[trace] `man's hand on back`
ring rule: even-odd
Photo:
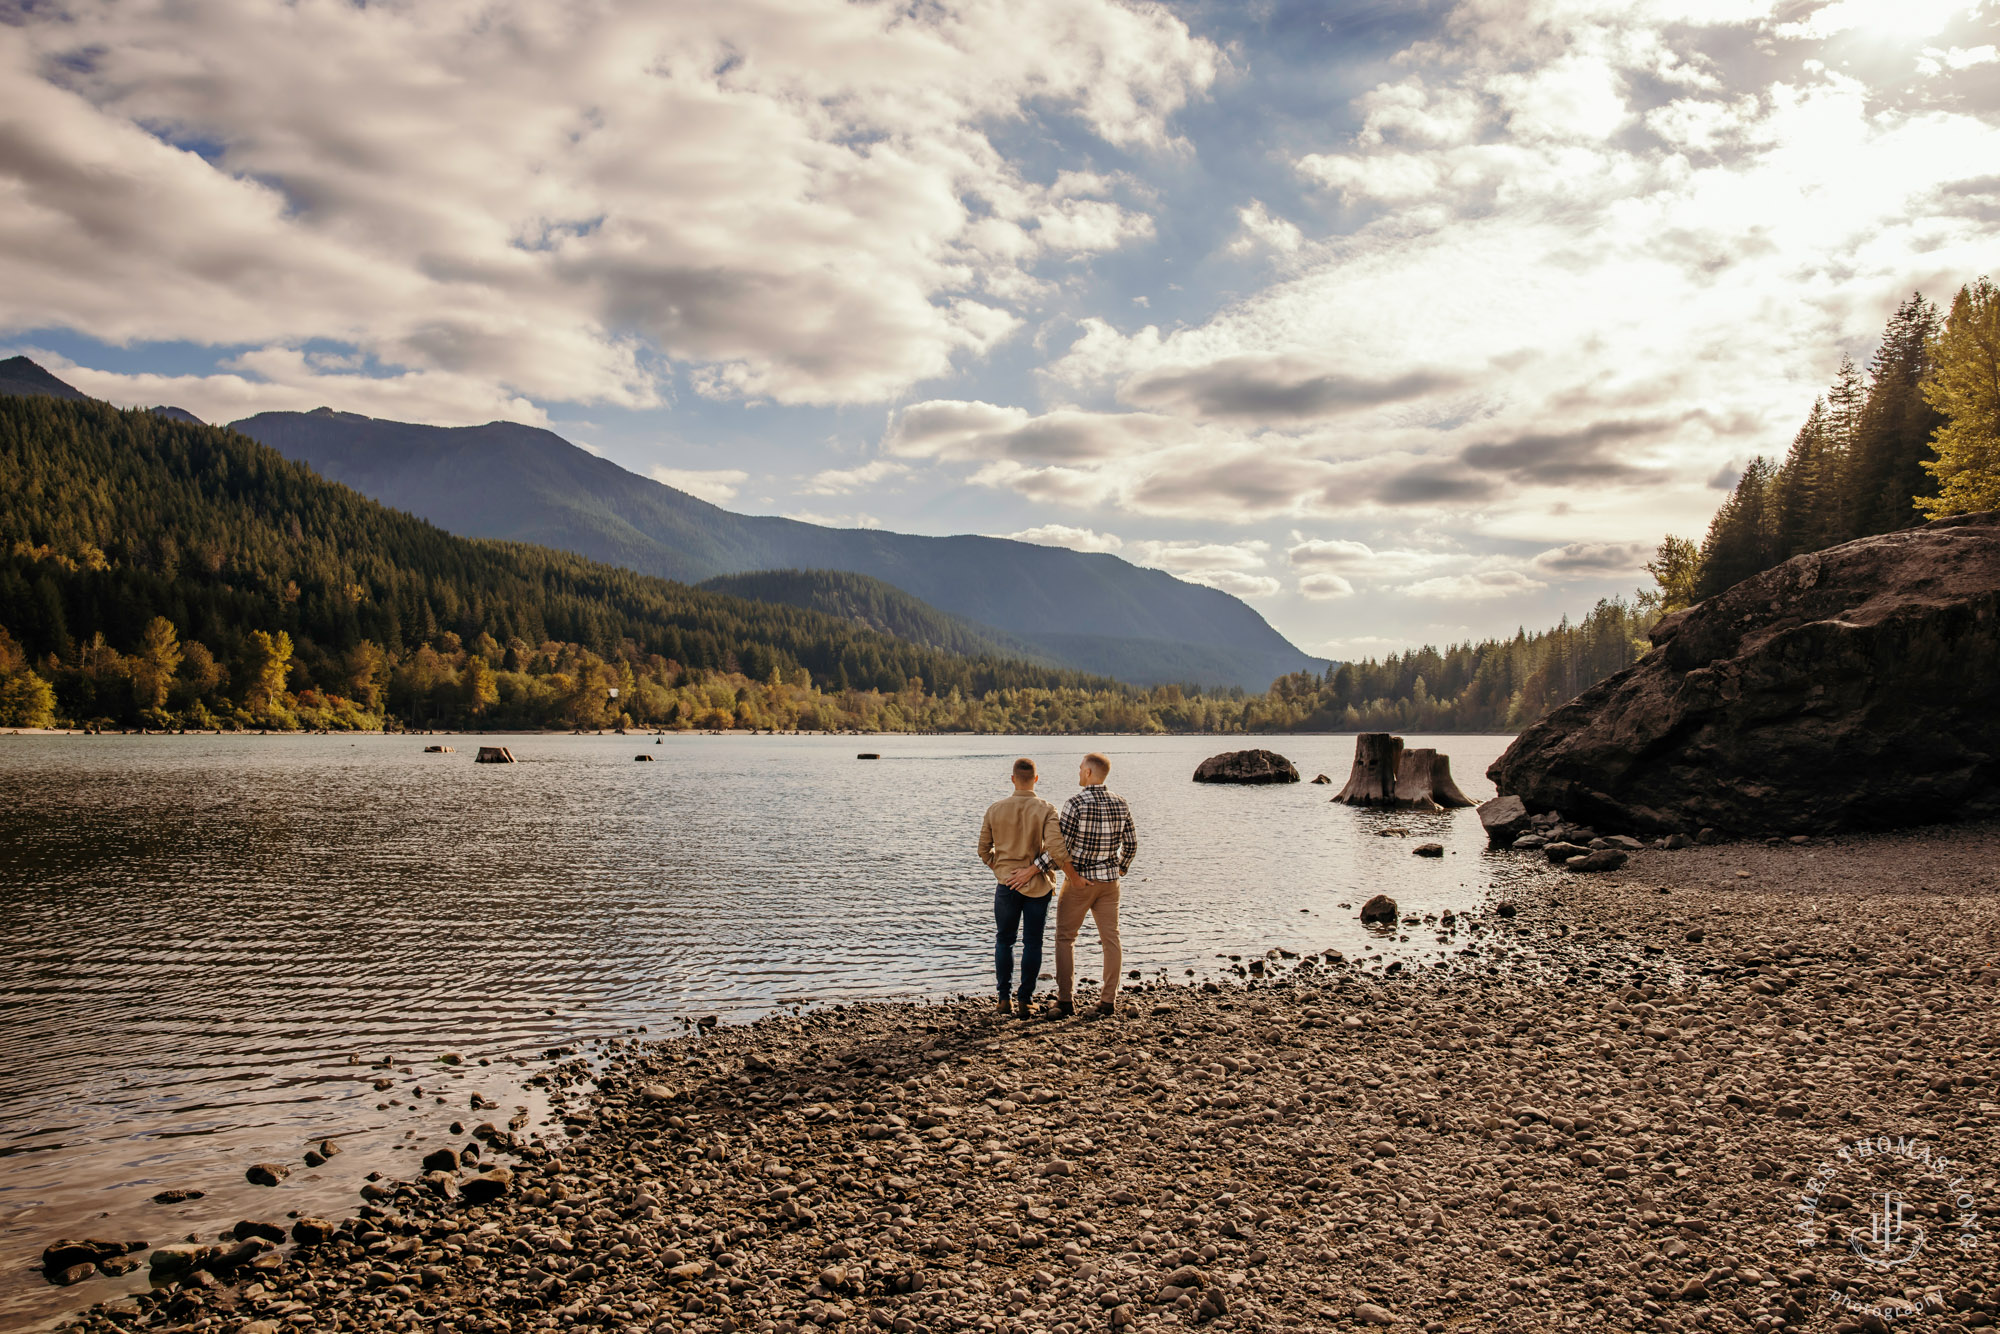
[[[1031,864],[1018,869],[1010,877],[1008,881],[1009,887],[1018,892],[1027,884],[1039,876],[1041,872]]]

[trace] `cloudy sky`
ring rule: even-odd
[[[1743,460],[1782,448],[1845,351],[1865,357],[1898,299],[2000,269],[2000,0],[1324,0],[917,0],[640,0],[347,3],[342,0],[0,0],[0,351],[28,353],[85,390],[125,404],[177,403],[211,420],[318,406],[441,424],[529,421],[733,509],[928,533],[989,532],[1119,555],[1242,595],[1304,648],[1337,657],[1540,625],[1642,582],[1638,566],[1665,531],[1697,535]]]

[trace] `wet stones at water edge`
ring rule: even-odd
[[[260,1186],[275,1187],[290,1175],[290,1167],[284,1164],[272,1162],[252,1164],[244,1176],[249,1183]]]
[[[1501,795],[1482,804],[1476,809],[1490,845],[1497,848],[1511,847],[1517,839],[1529,833],[1533,827],[1531,815],[1525,804],[1517,795]]]
[[[1301,778],[1296,766],[1286,757],[1267,749],[1252,749],[1218,754],[1203,760],[1193,775],[1193,782],[1201,783],[1259,785],[1299,783]]]
[[[1755,850],[1762,889],[1716,891],[1702,854],[1659,861],[1660,879],[1565,882],[1559,905],[1531,882],[1554,876],[1530,866],[1516,914],[1473,913],[1450,963],[1400,969],[1269,960],[1257,984],[1134,985],[1114,1022],[1014,1026],[979,1001],[849,1006],[639,1044],[556,1068],[553,1114],[581,1132],[518,1166],[511,1194],[476,1208],[409,1180],[286,1251],[230,1272],[187,1268],[76,1322],[79,1334],[179,1327],[231,1334],[648,1330],[668,1334],[932,1331],[1273,1334],[1287,1329],[1638,1330],[1661,1334],[1834,1329],[1840,1295],[1933,1290],[1956,1312],[1908,1328],[1987,1328],[2000,1310],[2000,1262],[1931,1246],[1910,1276],[1871,1274],[1839,1244],[1803,1256],[1783,1221],[1831,1146],[1894,1120],[1990,1180],[1998,1065],[1989,1043],[1993,896],[1919,892],[1955,871],[1981,875],[2000,855],[1999,830],[1940,861],[1903,842],[1837,870],[1786,847]],[[1871,1202],[1858,1193],[1840,1226],[1868,1231]],[[1920,1219],[1938,1241],[1954,1228],[1936,1211]],[[1708,944],[1685,942],[1690,920],[1708,924]]]
[[[57,1240],[46,1247],[41,1258],[43,1271],[49,1282],[67,1287],[100,1273],[110,1276],[117,1276],[138,1268],[140,1262],[126,1257],[147,1248],[146,1241],[120,1241],[89,1238]]]
[[[1360,921],[1365,924],[1381,924],[1394,925],[1398,919],[1398,904],[1394,899],[1384,894],[1377,894],[1364,903],[1360,911]]]

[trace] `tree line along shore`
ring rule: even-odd
[[[1525,727],[1642,655],[1655,620],[1799,554],[2000,502],[2000,291],[1984,278],[1961,289],[1946,313],[1916,294],[1894,312],[1865,377],[1847,358],[1780,463],[1753,458],[1698,544],[1669,535],[1647,568],[1653,585],[1546,631],[1398,654],[1284,676],[1260,694],[1187,685],[1140,688],[1031,661],[946,651],[819,612],[701,590],[523,543],[465,540],[372,502],[230,431],[87,402],[0,396],[0,725],[308,729],[655,727],[697,729],[1024,732],[1514,731]]]
[[[947,652],[818,612],[706,591],[525,544],[462,539],[374,503],[230,431],[84,402],[0,396],[0,726],[305,729],[666,727],[840,731],[1237,732],[1386,728],[1476,731],[1518,727],[1635,657],[1644,613],[1620,601],[1605,602],[1581,622],[1501,641],[1422,650],[1285,677],[1263,694],[1170,685],[1142,688],[1030,661]]]

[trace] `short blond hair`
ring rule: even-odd
[[[1100,778],[1108,777],[1112,764],[1104,754],[1092,752],[1083,757],[1082,763],[1096,772]]]

